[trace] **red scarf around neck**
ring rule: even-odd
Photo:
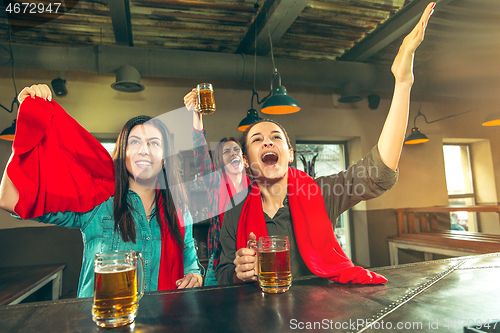
[[[222,172],[221,181],[218,193],[218,200],[217,204],[218,214],[218,223],[211,223],[208,235],[209,253],[209,258],[214,252],[213,266],[216,268],[219,262],[221,249],[220,238],[220,232],[224,216],[226,209],[231,209],[238,203],[233,203],[228,206],[232,197],[237,193],[233,182],[225,172]],[[242,181],[243,189],[247,189],[250,184],[250,180],[246,174],[242,174]]]
[[[87,212],[103,202],[114,194],[114,164],[109,154],[99,142],[75,120],[55,101],[47,102],[40,98],[28,98],[24,100],[19,111],[13,148],[14,155],[7,169],[7,174],[19,192],[19,199],[14,210],[23,219],[37,217],[47,213],[70,211],[75,212]],[[183,253],[171,235],[168,226],[163,222],[162,247],[158,286],[158,290],[176,289],[175,281],[183,277]],[[179,210],[178,217],[182,235],[184,238],[184,223],[182,214]],[[159,208],[159,215],[163,217],[163,207]]]
[[[158,291],[177,289],[176,281],[184,277],[183,251],[176,242],[172,234],[164,217],[165,215],[165,210],[162,204],[158,211],[159,215],[158,217],[162,224],[162,245],[159,271],[158,286]],[[177,221],[181,231],[182,239],[184,239],[185,231],[185,226],[182,211],[180,208],[177,212]]]
[[[339,283],[372,284],[379,284],[387,282],[386,278],[378,274],[354,265],[341,248],[334,234],[331,221],[329,219],[319,185],[305,173],[299,170],[288,168],[288,199],[294,232],[300,254],[309,269],[316,275]],[[254,183],[244,205],[239,221],[237,235],[237,248],[246,247],[250,232],[254,233],[258,239],[262,236],[268,236],[262,205],[261,195],[258,186]]]
[[[221,185],[219,191],[219,200],[218,204],[220,225],[222,223],[224,215],[229,203],[231,198],[238,193],[236,190],[232,180],[230,178],[225,172],[222,172]],[[247,189],[250,184],[250,181],[247,175],[243,173],[242,176],[242,181],[243,189]],[[233,208],[232,204],[229,208]]]

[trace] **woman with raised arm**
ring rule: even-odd
[[[238,141],[232,137],[226,137],[220,140],[215,149],[213,159],[213,164],[208,152],[208,148],[205,137],[205,130],[203,125],[202,114],[197,111],[197,92],[195,87],[193,90],[184,96],[184,103],[189,112],[193,112],[193,144],[195,153],[194,158],[195,165],[198,169],[209,198],[209,228],[207,244],[209,261],[206,273],[204,279],[204,286],[218,285],[214,273],[219,261],[221,249],[220,240],[220,231],[225,211],[233,207],[239,202],[236,195],[249,187],[250,181],[244,172],[243,161],[241,151],[241,147]]]
[[[266,120],[251,125],[245,132],[242,142],[243,156],[246,168],[252,173],[255,182],[249,189],[246,200],[225,214],[221,232],[222,255],[215,274],[220,285],[256,280],[256,252],[252,249],[246,248],[247,242],[268,235],[284,235],[290,238],[290,257],[293,277],[313,274],[341,283],[379,284],[388,281],[382,276],[352,264],[342,250],[335,237],[325,206],[325,200],[333,209],[333,217],[337,218],[341,213],[361,201],[377,197],[394,186],[397,179],[397,168],[402,148],[408,120],[410,91],[413,83],[412,65],[415,51],[423,39],[426,26],[436,3],[429,3],[418,23],[402,43],[391,69],[395,77],[394,94],[389,112],[378,142],[366,157],[345,171],[328,177],[322,177],[315,181],[303,172],[287,167],[293,160],[293,150],[285,129],[274,121]],[[321,193],[324,188],[331,191]]]
[[[13,153],[6,167],[0,187],[0,206],[18,217],[70,228],[79,228],[82,233],[84,250],[77,297],[92,297],[94,274],[93,263],[96,252],[113,250],[129,250],[140,251],[144,259],[145,273],[145,290],[150,291],[197,287],[203,285],[192,235],[192,219],[186,204],[186,197],[177,166],[171,157],[173,152],[172,138],[166,126],[159,120],[145,116],[134,117],[127,122],[120,132],[112,159],[99,142],[88,133],[55,102],[51,100],[51,90],[45,84],[24,88],[18,99],[22,103],[19,111],[17,131],[13,146]]]

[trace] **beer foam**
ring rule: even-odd
[[[136,268],[132,265],[126,264],[112,264],[114,265],[109,265],[98,267],[95,270],[96,273],[107,274],[105,273],[110,273],[123,272],[133,270]]]

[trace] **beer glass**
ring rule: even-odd
[[[214,97],[213,88],[211,83],[201,83],[197,85],[197,104],[198,112],[204,115],[211,114],[214,112],[216,107]]]
[[[287,291],[290,287],[292,283],[292,279],[290,259],[290,248],[288,236],[263,236],[259,238],[258,242],[252,241],[248,241],[248,247],[256,249],[258,260],[258,280],[260,288],[265,292],[270,293],[281,293]]]
[[[98,325],[102,327],[116,327],[126,325],[134,321],[138,311],[138,304],[144,293],[144,265],[141,253],[137,251],[108,251],[95,254],[94,267],[93,320]],[[142,278],[139,279],[139,271]]]

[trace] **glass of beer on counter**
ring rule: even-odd
[[[211,83],[201,83],[197,85],[197,104],[198,112],[204,115],[212,114],[216,109],[214,97],[213,87]]]
[[[94,262],[94,287],[93,312],[93,320],[98,325],[102,327],[116,327],[126,325],[134,321],[138,311],[139,301],[142,297],[144,293],[144,265],[141,253],[137,251],[107,251],[96,254]]]
[[[265,292],[270,293],[281,293],[287,291],[290,287],[292,283],[292,279],[290,259],[290,248],[288,236],[264,236],[259,238],[258,242],[250,241],[248,247],[256,249],[258,260],[258,280],[260,288]]]

